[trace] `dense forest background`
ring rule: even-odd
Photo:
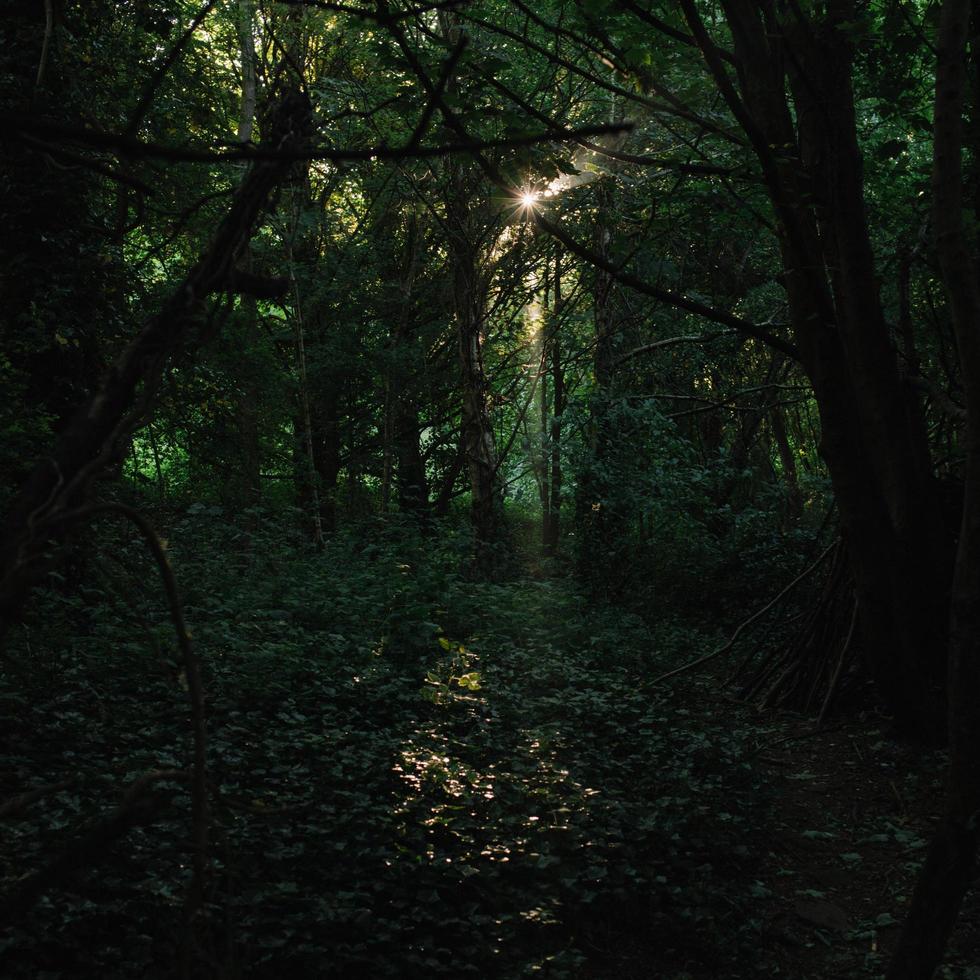
[[[2,971],[5,976],[596,977],[977,977],[980,914],[972,897],[980,804],[980,12],[967,0],[563,0],[94,2],[9,0],[0,59],[0,382],[0,606],[2,645]]]

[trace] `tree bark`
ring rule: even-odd
[[[929,742],[941,737],[944,713],[944,662],[934,651],[944,648],[947,633],[946,600],[952,564],[949,533],[943,524],[921,409],[912,389],[903,381],[881,310],[863,197],[862,164],[857,142],[851,83],[851,51],[845,28],[853,5],[847,0],[835,0],[819,18],[801,22],[796,9],[779,23],[771,7],[744,0],[725,0],[723,5],[733,39],[739,91],[735,90],[691,0],[682,0],[683,9],[717,84],[756,152],[776,215],[790,315],[803,367],[811,380],[821,416],[821,452],[830,473],[855,578],[863,649],[878,690],[903,731]],[[787,73],[794,97],[795,121],[786,94]]]
[[[240,311],[243,321],[243,343],[240,384],[237,400],[237,425],[242,465],[235,482],[238,484],[235,503],[253,507],[261,502],[261,458],[259,416],[259,389],[254,352],[258,337],[258,313],[256,296],[246,294],[240,297]],[[239,0],[238,25],[242,79],[238,139],[242,144],[251,142],[256,108],[256,75],[254,29],[254,0]],[[241,266],[248,274],[252,271],[251,249],[247,244],[243,250]]]
[[[498,468],[495,440],[488,409],[489,388],[483,364],[482,347],[486,308],[486,284],[479,268],[479,258],[466,231],[465,205],[455,209],[453,231],[455,237],[453,283],[461,382],[463,443],[470,481],[472,519],[475,537],[474,571],[480,576],[495,577],[500,561],[499,549],[504,545],[503,500],[497,476]]]
[[[397,491],[399,508],[402,513],[426,513],[429,506],[429,488],[421,446],[417,392],[420,371],[415,346],[417,327],[413,320],[413,300],[416,278],[422,250],[422,232],[416,215],[412,213],[409,217],[406,233],[405,252],[400,276],[399,305],[395,318],[396,325],[392,338],[393,358],[389,369],[391,398],[390,418],[392,449],[397,468]]]
[[[39,462],[12,503],[4,522],[3,544],[0,548],[0,620],[4,625],[18,612],[30,587],[44,568],[44,553],[53,529],[69,511],[84,502],[92,483],[125,448],[129,436],[141,417],[139,410],[153,395],[163,371],[200,316],[209,295],[224,289],[274,188],[287,176],[292,162],[273,158],[257,162],[237,191],[208,248],[160,310],[129,343],[83,408],[75,415],[49,456]],[[308,144],[312,115],[307,98],[292,90],[281,98],[270,118],[264,146],[291,153]],[[140,405],[135,405],[141,388]]]
[[[487,225],[491,218],[485,205],[476,203],[485,199],[485,190],[478,175],[472,187],[473,169],[455,159],[447,163],[446,235],[451,265],[453,311],[456,325],[461,387],[461,425],[463,453],[468,471],[471,496],[471,512],[475,543],[472,571],[477,577],[496,578],[503,570],[507,543],[503,512],[503,495],[499,481],[497,449],[489,412],[490,389],[484,367],[482,350],[486,325],[490,273],[483,246],[487,237]],[[459,17],[454,11],[439,13],[441,32],[448,43],[455,48],[460,39]],[[446,88],[451,92],[455,87],[451,81]]]
[[[786,487],[790,518],[795,521],[802,515],[803,509],[802,495],[800,489],[796,461],[789,440],[782,408],[776,404],[769,408],[769,418],[770,428],[780,461],[781,475]]]
[[[563,478],[561,454],[562,421],[566,405],[565,380],[560,331],[560,318],[562,314],[561,257],[559,252],[555,261],[549,341],[550,349],[550,367],[552,386],[552,412],[550,422],[550,484],[549,511],[544,549],[547,556],[557,554],[560,539]]]
[[[610,414],[618,350],[614,300],[616,279],[607,271],[596,268],[593,290],[593,315],[595,342],[593,363],[595,387],[591,409],[590,440],[590,459],[579,481],[577,508],[583,530],[578,559],[580,573],[595,597],[605,599],[610,597],[609,574],[616,562],[615,551],[621,544],[622,529],[613,495],[613,448],[619,440]],[[596,186],[598,210],[594,232],[596,252],[604,259],[610,259],[613,232],[611,224],[612,190],[604,181]]]
[[[335,377],[318,372],[315,381],[315,390],[310,392],[311,420],[311,440],[313,452],[313,462],[317,481],[319,513],[323,534],[331,534],[337,529],[337,504],[338,484],[341,466],[340,394]]]
[[[474,189],[468,186],[467,171],[461,163],[454,161],[449,164],[450,176],[447,205],[447,234],[452,267],[452,299],[456,325],[461,387],[462,438],[471,494],[471,512],[475,543],[473,573],[479,577],[496,578],[502,570],[506,545],[502,490],[499,482],[497,449],[489,412],[489,387],[483,361],[483,348],[489,288],[488,275],[479,241],[481,218],[488,218],[474,209]],[[456,37],[450,32],[450,42],[455,43]]]
[[[963,115],[966,87],[966,49],[971,12],[971,0],[944,0],[940,24],[934,122],[933,225],[959,353],[967,409],[965,498],[952,586],[948,656],[949,764],[945,813],[932,842],[888,974],[888,980],[911,980],[930,976],[939,965],[963,899],[975,876],[980,814],[980,642],[980,337],[976,334],[980,318],[980,273],[963,226],[963,178],[961,156],[964,136]]]

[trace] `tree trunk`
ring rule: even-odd
[[[850,4],[840,3],[832,11],[833,20],[793,39],[797,75],[794,85],[803,162],[815,185],[822,258],[829,272],[841,352],[834,356],[835,376],[827,381],[850,389],[850,417],[841,421],[860,433],[861,460],[844,451],[837,460],[833,449],[844,442],[841,433],[829,432],[825,441],[827,462],[839,494],[842,519],[857,582],[864,647],[879,688],[902,727],[929,741],[942,731],[945,662],[936,652],[944,647],[951,563],[950,536],[945,528],[920,404],[914,392],[903,380],[878,298],[877,279],[864,205],[862,163],[857,141],[851,84],[852,55],[848,38],[838,27],[849,16]],[[825,432],[837,421],[833,412],[823,420]],[[854,477],[866,484],[854,494]]]
[[[242,372],[236,407],[238,436],[241,453],[241,468],[236,475],[237,488],[235,504],[253,507],[261,501],[261,457],[259,429],[259,390],[255,353],[258,337],[258,314],[256,297],[244,294],[240,299],[240,311],[243,321],[243,346],[240,354]],[[241,102],[238,129],[238,139],[242,144],[252,141],[256,105],[256,74],[254,38],[254,0],[239,0],[238,26],[242,76]],[[247,272],[251,272],[252,260],[250,247],[246,245],[240,266]]]
[[[31,585],[44,570],[44,551],[50,538],[57,535],[67,515],[85,501],[92,483],[127,445],[132,430],[141,418],[140,406],[134,407],[139,389],[144,400],[151,398],[171,357],[197,321],[209,294],[227,287],[255,223],[276,186],[287,176],[291,165],[288,160],[271,159],[256,163],[237,191],[207,250],[161,308],[129,343],[86,404],[78,411],[50,454],[39,462],[8,510],[0,550],[0,630],[18,612]],[[296,91],[284,95],[273,115],[264,143],[268,149],[295,151],[307,143],[311,124],[310,102]]]
[[[322,529],[325,534],[333,533],[337,527],[337,496],[338,482],[341,466],[341,437],[339,421],[340,405],[340,394],[335,377],[321,374],[316,377],[317,389],[311,396],[311,440],[313,448],[313,461],[317,478],[319,511]]]
[[[934,134],[933,221],[939,256],[959,351],[968,416],[966,434],[966,488],[951,596],[948,677],[948,723],[950,759],[945,813],[934,838],[914,893],[912,903],[887,975],[888,980],[914,980],[931,976],[939,965],[963,899],[975,876],[980,814],[980,614],[980,338],[976,335],[980,317],[980,269],[974,259],[962,221],[963,203],[961,150],[963,143],[963,109],[966,86],[965,59],[971,0],[944,0],[939,34]]]
[[[541,512],[541,540],[542,550],[546,552],[550,535],[551,507],[551,476],[549,464],[550,417],[548,371],[550,340],[549,306],[547,288],[541,310],[541,316],[537,325],[538,343],[537,374],[539,411],[537,445],[531,448],[536,457],[535,468],[539,476],[538,481]]]
[[[830,3],[826,14],[801,25],[794,10],[785,25],[776,21],[771,9],[746,0],[725,0],[723,5],[732,33],[740,89],[736,92],[691,0],[682,0],[685,14],[720,89],[757,153],[776,215],[791,319],[802,363],[812,383],[821,417],[821,452],[830,473],[855,578],[863,649],[878,690],[903,731],[931,742],[942,736],[944,665],[936,650],[944,647],[947,633],[946,602],[951,567],[950,536],[942,521],[920,404],[901,376],[881,310],[863,198],[863,175],[856,135],[851,81],[851,53],[845,27],[852,5],[846,0]],[[785,68],[789,66],[797,122],[786,98]]]
[[[562,419],[566,404],[564,367],[563,363],[560,330],[560,318],[562,314],[561,259],[560,253],[555,260],[555,264],[549,338],[552,391],[552,413],[550,421],[550,486],[549,511],[544,549],[547,556],[557,554],[560,537],[563,474],[561,456]]]
[[[442,519],[448,515],[451,502],[453,498],[455,486],[465,465],[465,452],[462,441],[462,436],[460,436],[459,443],[452,461],[443,474],[439,482],[439,486],[434,498],[433,509],[434,515]]]
[[[462,445],[469,478],[475,547],[472,571],[478,577],[497,578],[506,563],[503,552],[506,546],[502,488],[498,480],[498,457],[489,412],[490,389],[484,369],[482,347],[486,322],[490,272],[481,247],[481,235],[486,238],[486,224],[491,219],[486,207],[476,202],[485,200],[486,191],[478,175],[471,187],[472,169],[457,160],[450,160],[447,165],[448,193],[446,210],[447,242],[451,265],[453,309],[456,325],[461,385],[461,417]],[[456,45],[460,37],[459,17],[455,12],[440,13],[441,32],[449,45]]]
[[[622,527],[612,493],[613,477],[610,471],[616,461],[612,457],[613,448],[619,441],[611,415],[611,407],[618,341],[613,300],[615,292],[615,278],[604,270],[596,269],[593,291],[593,316],[595,337],[594,362],[595,389],[591,410],[590,441],[591,457],[579,481],[578,509],[583,530],[578,561],[581,575],[596,598],[610,598],[609,574],[616,562],[615,550],[620,540]],[[612,190],[605,181],[596,186],[598,210],[595,229],[595,251],[606,260],[610,258],[612,237],[611,220]]]
[[[497,458],[495,441],[488,410],[488,386],[482,359],[482,331],[484,324],[484,290],[478,280],[475,255],[456,256],[458,264],[454,272],[459,358],[461,374],[463,444],[470,480],[472,518],[476,544],[474,569],[478,574],[493,577],[498,563],[497,551],[504,541],[503,504],[497,477]]]
[[[403,513],[425,514],[429,506],[429,488],[421,446],[421,435],[418,417],[419,356],[415,343],[417,326],[413,321],[413,299],[416,277],[422,252],[422,232],[416,214],[412,213],[408,222],[404,261],[400,276],[399,306],[395,319],[397,324],[392,337],[393,354],[389,371],[391,399],[391,440],[394,459],[397,465],[397,490],[399,510]]]
[[[398,472],[398,502],[400,510],[404,513],[413,513],[421,515],[427,513],[430,505],[428,480],[421,448],[421,434],[416,406],[407,396],[399,404],[399,410],[396,420],[396,437]]]
[[[803,507],[802,495],[800,489],[795,456],[790,445],[782,408],[778,405],[772,405],[769,409],[769,424],[780,462],[781,476],[786,487],[790,519],[795,521],[802,515]]]
[[[482,348],[486,317],[488,287],[486,270],[482,268],[481,253],[476,240],[476,216],[472,213],[471,192],[467,187],[461,165],[454,163],[447,213],[448,232],[452,270],[453,304],[456,324],[461,386],[462,433],[464,453],[469,475],[472,520],[475,538],[474,574],[494,578],[499,572],[502,559],[501,550],[505,543],[502,494],[498,479],[498,463],[494,434],[489,415],[489,386],[484,368]]]

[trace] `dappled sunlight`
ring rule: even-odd
[[[980,798],[980,680],[969,655],[980,643],[980,535],[975,476],[980,470],[980,295],[977,27],[964,0],[923,3],[368,3],[321,0],[35,3],[5,10],[0,373],[0,654],[0,907],[0,980],[143,977],[416,980],[892,976],[980,980],[959,958],[980,949],[980,888],[960,914],[978,839],[962,827]],[[958,914],[967,932],[952,960],[937,962]],[[918,758],[891,753],[893,736],[922,743]]]
[[[241,592],[241,612],[254,627],[240,646],[228,646],[225,632],[203,624],[199,634],[206,651],[225,648],[223,657],[212,656],[210,736],[223,847],[235,860],[234,889],[222,883],[222,900],[237,918],[259,968],[289,962],[312,974],[326,958],[353,976],[367,960],[391,966],[385,975],[442,976],[580,975],[587,968],[606,976],[628,962],[687,963],[690,949],[702,946],[711,961],[745,950],[740,927],[722,924],[725,941],[700,942],[705,922],[724,922],[738,896],[737,850],[746,828],[737,767],[706,768],[732,739],[708,718],[688,719],[643,684],[638,665],[653,641],[640,621],[591,613],[565,581],[539,578],[487,585],[445,575],[443,554],[407,557],[404,547],[380,548],[356,573],[337,574],[346,554],[336,543],[326,561],[311,559],[276,596]],[[276,653],[275,671],[254,656],[260,642]],[[288,619],[303,645],[281,646],[283,625]],[[145,702],[121,699],[120,710],[138,714]],[[334,612],[317,620],[307,610],[326,603]],[[149,761],[141,734],[128,749]],[[169,878],[153,884],[154,895],[175,887]],[[194,601],[217,604],[209,592]]]

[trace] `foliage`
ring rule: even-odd
[[[183,954],[189,811],[186,679],[151,561],[127,529],[43,518],[50,500],[120,499],[160,521],[206,675],[215,861],[190,960],[203,976],[754,976],[769,969],[757,955],[768,888],[754,877],[769,790],[746,746],[759,724],[717,712],[697,682],[673,696],[651,679],[710,650],[811,562],[829,535],[895,524],[893,558],[839,583],[825,607],[815,578],[740,643],[739,658],[791,676],[795,649],[832,688],[850,670],[864,709],[878,707],[862,678],[879,634],[915,647],[907,657],[885,647],[877,690],[945,636],[948,567],[963,506],[967,381],[930,226],[937,3],[763,5],[774,58],[746,58],[750,5],[480,0],[440,10],[306,3],[13,3],[0,65],[6,124],[1,148],[0,503],[5,510],[139,329],[167,305],[210,242],[257,148],[266,154],[283,93],[309,98],[316,158],[291,160],[209,296],[194,296],[186,339],[154,354],[103,444],[77,456],[81,474],[55,472],[56,488],[4,526],[0,573],[34,549],[44,585],[6,627],[2,783],[9,797],[40,785],[40,799],[3,822],[2,873],[8,895],[24,873],[47,865],[144,773],[164,769],[152,819],[89,858],[0,940],[8,976],[172,976]],[[921,600],[935,634],[887,633],[863,623],[869,609],[902,614]],[[977,92],[969,93],[962,160],[968,201],[980,185]],[[814,316],[801,314],[797,225],[811,229]],[[765,98],[780,103],[791,142],[758,140]],[[851,590],[885,583],[897,599],[853,605]],[[0,609],[19,611],[20,593],[0,579]],[[747,69],[786,71],[775,85],[753,85]],[[881,521],[854,521],[846,501],[863,500]],[[918,848],[918,832],[886,824],[896,844]],[[834,98],[817,99],[825,68],[840,83]],[[836,437],[851,464],[828,477]],[[881,917],[865,919],[856,934],[875,943]],[[820,362],[851,324],[856,340]],[[918,480],[929,493],[885,500]],[[834,215],[845,192],[854,213]],[[692,36],[699,15],[710,42]]]
[[[664,977],[747,969],[754,930],[751,895],[738,883],[750,856],[740,837],[751,810],[760,806],[753,769],[742,761],[744,737],[706,719],[695,731],[663,691],[649,691],[646,680],[665,664],[642,622],[590,613],[566,584],[549,579],[486,585],[462,579],[453,532],[424,537],[409,528],[389,528],[365,545],[363,528],[332,540],[325,554],[297,553],[273,522],[247,539],[204,506],[174,523],[174,561],[207,675],[211,768],[216,796],[216,864],[207,923],[209,944],[250,975],[366,972],[374,976],[575,975],[585,968],[641,975],[646,956]],[[73,784],[4,828],[22,871],[39,866],[125,782],[149,769],[179,765],[186,751],[180,688],[166,665],[167,625],[153,589],[146,587],[128,610],[120,599],[88,592],[84,602],[45,595],[46,627],[25,637],[5,684],[8,726],[36,733],[19,750],[15,768]],[[178,786],[151,826],[99,857],[99,867],[49,896],[31,920],[6,941],[4,975],[111,976],[168,969],[176,943],[188,801]],[[135,572],[145,561],[120,542],[119,559]],[[67,621],[75,624],[70,649],[59,644]]]
[[[699,620],[708,609],[713,617],[763,601],[767,593],[777,591],[797,570],[797,554],[806,550],[821,514],[812,513],[807,524],[782,525],[772,517],[784,508],[785,486],[761,481],[753,467],[739,471],[726,453],[705,460],[653,400],[626,397],[609,400],[597,410],[603,429],[615,435],[604,444],[602,453],[584,451],[578,465],[579,478],[592,492],[582,524],[580,560],[594,580],[603,580],[613,601],[655,619],[669,609],[671,615],[690,613]],[[756,486],[755,499],[750,503],[733,498],[733,491],[741,482]],[[810,511],[818,511],[821,490],[817,485]],[[596,549],[596,533],[604,534],[604,548]]]

